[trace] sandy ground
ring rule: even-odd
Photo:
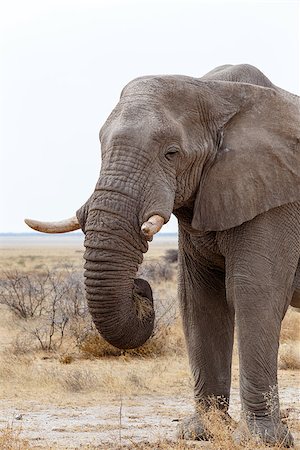
[[[88,444],[108,448],[117,442],[121,445],[140,442],[156,442],[162,439],[176,440],[176,429],[179,419],[193,412],[193,406],[192,399],[185,396],[152,396],[142,396],[104,399],[101,405],[85,406],[67,406],[42,403],[33,400],[27,402],[8,400],[0,402],[0,426],[6,426],[8,422],[21,431],[22,437],[26,437],[34,447],[41,448],[77,448]],[[290,387],[281,389],[281,406],[290,410],[289,418],[293,421],[299,420],[299,389]],[[235,386],[232,390],[232,406],[230,412],[234,418],[238,419],[240,406],[238,390]],[[300,448],[300,432],[294,433],[298,448]]]

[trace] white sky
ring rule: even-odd
[[[147,74],[181,74],[199,77],[220,64],[250,63],[258,67],[277,85],[298,94],[300,77],[299,64],[299,2],[291,0],[270,1],[131,0],[0,0],[1,45],[0,50],[0,117],[1,121],[0,138],[0,232],[21,232],[30,230],[23,224],[24,217],[54,220],[72,216],[90,195],[98,178],[100,163],[98,135],[99,129],[118,100],[122,87],[133,78]],[[175,218],[165,227],[165,231],[176,231],[176,223]]]

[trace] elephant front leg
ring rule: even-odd
[[[293,439],[285,424],[281,423],[278,391],[277,370],[278,347],[279,341],[281,318],[280,309],[276,305],[276,296],[280,290],[279,287],[273,291],[271,282],[269,287],[257,287],[258,277],[255,281],[256,286],[250,287],[245,285],[245,279],[241,282],[240,275],[236,278],[231,278],[231,283],[235,285],[234,289],[240,368],[240,388],[242,407],[242,421],[239,428],[235,432],[235,440],[240,443],[247,437],[247,432],[254,436],[258,436],[266,443],[275,445],[279,443],[288,447],[292,445]],[[260,299],[262,303],[260,308],[257,303]]]
[[[285,424],[281,422],[278,392],[277,371],[277,363],[281,322],[284,316],[291,297],[293,280],[299,257],[299,247],[294,218],[279,222],[279,212],[274,211],[258,217],[250,223],[245,223],[238,229],[226,232],[225,247],[226,261],[226,280],[228,301],[234,304],[238,339],[240,371],[240,387],[243,416],[244,420],[235,432],[235,437],[238,442],[252,435],[261,439],[268,444],[277,444],[288,447],[293,445],[293,438]],[[272,226],[271,231],[267,221],[269,217]],[[292,245],[296,241],[297,247]]]
[[[180,259],[180,274],[179,293],[183,325],[187,346],[191,370],[194,382],[194,394],[196,402],[196,414],[183,420],[179,426],[179,438],[201,440],[209,437],[201,418],[201,411],[207,410],[213,403],[224,412],[224,418],[229,418],[227,413],[229,402],[231,379],[231,367],[234,324],[234,312],[228,308],[226,301],[224,273],[216,268],[208,267],[208,261],[195,259],[185,252],[181,252]]]

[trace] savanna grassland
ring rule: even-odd
[[[152,243],[140,271],[142,276],[150,281],[154,294],[157,320],[153,338],[138,350],[124,352],[112,347],[100,338],[94,328],[85,303],[83,281],[83,239],[72,236],[68,238],[47,237],[1,238],[0,289],[0,449],[62,449],[66,448],[99,449],[131,448],[136,449],[174,449],[197,448],[230,450],[240,448],[231,440],[232,425],[224,425],[219,413],[212,408],[204,417],[212,437],[211,443],[183,442],[176,440],[176,429],[179,419],[193,412],[192,387],[181,324],[178,314],[176,277],[177,271],[176,249],[178,244],[174,237],[158,236]],[[284,418],[289,424],[298,444],[300,440],[299,412],[300,406],[300,314],[291,308],[285,318],[282,330],[279,363],[279,379],[281,402]],[[239,419],[238,360],[236,347],[234,351],[232,397],[230,412],[235,419]],[[251,440],[244,448],[253,449],[266,447]]]

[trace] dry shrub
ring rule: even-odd
[[[110,344],[101,337],[97,331],[91,331],[91,333],[85,337],[79,345],[79,349],[85,356],[98,358],[116,356],[120,356],[123,352],[119,349],[118,349]]]
[[[58,270],[50,269],[34,273],[30,272],[8,271],[0,273],[0,303],[6,306],[19,320],[18,324],[22,331],[21,335],[14,344],[14,352],[20,354],[32,351],[38,348],[44,351],[55,351],[62,346],[71,322],[77,319],[88,315],[82,274],[70,267]]]
[[[162,326],[144,345],[138,348],[134,349],[127,350],[126,353],[131,356],[135,356],[147,358],[148,357],[152,358],[166,355],[168,351],[169,338],[170,334],[170,327]]]
[[[0,303],[7,306],[16,316],[25,319],[39,317],[51,313],[55,310],[56,314],[55,318],[61,320],[65,317],[69,317],[73,315],[79,315],[86,310],[85,292],[82,274],[70,267],[64,267],[64,269],[59,271],[46,268],[42,271],[32,272],[26,272],[14,270],[5,271],[0,273]]]
[[[290,307],[287,312],[284,319],[283,320],[281,330],[281,334],[280,336],[281,342],[293,341],[297,340],[300,341],[300,311],[296,309]]]
[[[140,268],[138,274],[139,277],[145,278],[155,283],[158,283],[164,281],[173,280],[175,276],[176,272],[170,264],[159,261],[153,262],[144,262]]]
[[[136,349],[128,350],[125,353],[128,355],[133,356],[154,358],[156,357],[173,355],[182,355],[185,351],[185,347],[182,329],[179,320],[176,319],[171,325],[167,325],[162,323],[156,326],[153,336],[142,346]]]
[[[20,437],[20,431],[14,429],[10,426],[6,426],[5,428],[1,429],[0,430],[0,446],[1,450],[28,450],[32,448],[27,440],[24,439]]]
[[[300,369],[300,348],[298,343],[293,342],[289,342],[281,345],[279,353],[279,368],[285,370],[289,370],[287,369],[293,370]]]
[[[177,263],[178,261],[178,249],[169,249],[165,251],[164,260],[168,263],[172,263],[170,264]]]
[[[36,347],[36,346],[31,335],[23,332],[21,332],[14,338],[9,346],[9,350],[12,354],[16,356],[20,356],[25,355],[30,353],[37,348]]]
[[[71,364],[74,360],[74,356],[70,354],[65,354],[60,356],[59,361],[62,364]]]
[[[93,332],[84,340],[80,346],[80,350],[87,356],[91,356],[97,358],[110,357],[114,357],[124,355],[136,356],[145,357],[151,357],[160,356],[165,353],[164,345],[165,343],[161,341],[161,337],[155,336],[147,341],[144,345],[136,349],[125,350],[121,350],[113,346],[104,340],[97,332]]]
[[[185,347],[182,329],[179,320],[177,320],[171,325],[160,324],[160,326],[155,329],[154,334],[143,346],[135,349],[121,350],[111,345],[103,339],[95,329],[88,335],[83,340],[79,345],[80,350],[84,356],[97,358],[123,356],[151,358],[172,354],[173,355],[182,355],[185,351]]]
[[[65,390],[69,392],[75,392],[90,391],[94,390],[97,384],[97,379],[95,375],[89,370],[85,369],[77,369],[65,372],[61,374],[57,374],[59,383],[63,388]]]

